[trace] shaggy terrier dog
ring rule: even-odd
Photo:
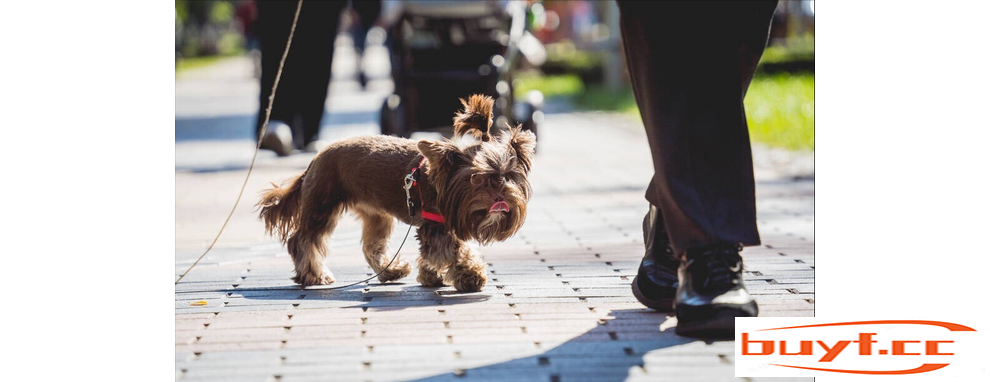
[[[265,191],[258,205],[267,230],[285,244],[295,264],[294,282],[304,285],[326,285],[336,281],[324,264],[327,252],[325,241],[332,233],[342,213],[349,209],[363,221],[362,241],[365,258],[383,283],[406,277],[412,269],[408,261],[397,260],[385,269],[389,262],[387,244],[395,219],[416,227],[420,248],[418,283],[428,287],[450,285],[463,292],[480,291],[486,283],[486,267],[479,255],[465,243],[471,239],[485,245],[508,239],[520,229],[526,217],[526,207],[532,193],[528,179],[536,143],[534,134],[517,127],[504,130],[496,137],[491,135],[493,101],[490,97],[474,95],[462,101],[464,109],[453,116],[454,140],[417,141],[389,136],[358,137],[333,143],[316,156],[305,171],[288,182]],[[463,138],[470,133],[475,139]]]

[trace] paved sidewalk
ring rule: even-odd
[[[724,380],[733,376],[733,342],[708,343],[674,335],[672,316],[649,311],[635,301],[629,287],[643,252],[642,219],[648,207],[643,195],[652,171],[642,126],[625,116],[599,113],[548,114],[540,132],[538,154],[531,179],[535,193],[525,227],[512,239],[480,249],[490,271],[488,283],[482,292],[459,294],[452,287],[424,288],[415,283],[415,273],[395,284],[357,286],[343,290],[301,289],[291,282],[292,266],[286,251],[273,239],[266,237],[252,207],[258,193],[270,181],[279,181],[303,170],[311,156],[300,154],[286,158],[262,155],[234,220],[214,251],[175,288],[175,380],[297,381],[308,380],[373,381],[591,381]],[[759,301],[762,316],[812,316],[814,312],[814,177],[794,177],[807,170],[782,164],[810,159],[757,148],[759,228],[765,245],[744,250],[746,284]],[[177,131],[176,156],[176,277],[209,243],[230,208],[250,158],[250,142],[239,138],[188,138],[199,120],[235,118],[251,112],[250,98],[228,98],[226,115],[213,116],[195,111],[190,94],[199,94],[193,79],[176,79]],[[359,94],[351,83],[334,83],[330,101],[331,111],[353,118],[331,119],[323,135],[374,132],[374,122],[364,117],[377,110],[388,85]],[[372,275],[360,252],[360,226],[349,216],[343,219],[331,240],[328,264],[341,285]],[[413,234],[400,255],[411,260],[417,256]],[[397,248],[407,227],[397,223],[390,248]],[[206,306],[192,305],[204,299]]]

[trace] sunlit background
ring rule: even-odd
[[[638,113],[625,68],[618,22],[618,10],[614,2],[576,1],[551,1],[531,2],[527,14],[528,29],[545,47],[546,57],[541,66],[523,65],[515,73],[514,91],[519,97],[533,89],[542,91],[550,106],[589,110],[622,111],[637,119]],[[814,151],[814,42],[815,22],[813,1],[780,1],[774,18],[769,43],[745,101],[751,134],[755,142],[789,150]],[[175,70],[177,78],[195,68],[204,68],[225,60],[257,57],[257,44],[251,27],[257,15],[252,1],[175,1]],[[353,55],[353,32],[355,13],[347,11],[343,14],[333,71],[334,81],[353,80],[363,70],[371,79],[388,82],[389,72],[384,28],[396,7],[395,1],[385,1],[381,18],[368,33],[366,54],[357,61],[340,58]],[[375,86],[388,87],[387,82]]]

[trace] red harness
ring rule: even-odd
[[[405,188],[407,199],[407,207],[409,208],[410,216],[414,216],[414,211],[415,205],[412,201],[410,193],[410,188],[418,185],[418,176],[422,166],[426,161],[425,156],[418,165],[412,169],[405,179],[404,190]],[[420,213],[423,219],[429,220],[440,223],[444,223],[445,221],[444,217],[440,214],[427,211],[422,207]],[[420,190],[420,204],[422,204],[422,190]]]

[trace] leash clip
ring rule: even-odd
[[[405,175],[403,188],[405,192],[406,196],[406,202],[409,213],[411,217],[415,216],[414,211],[415,206],[411,198],[410,188],[416,183],[413,173]]]

